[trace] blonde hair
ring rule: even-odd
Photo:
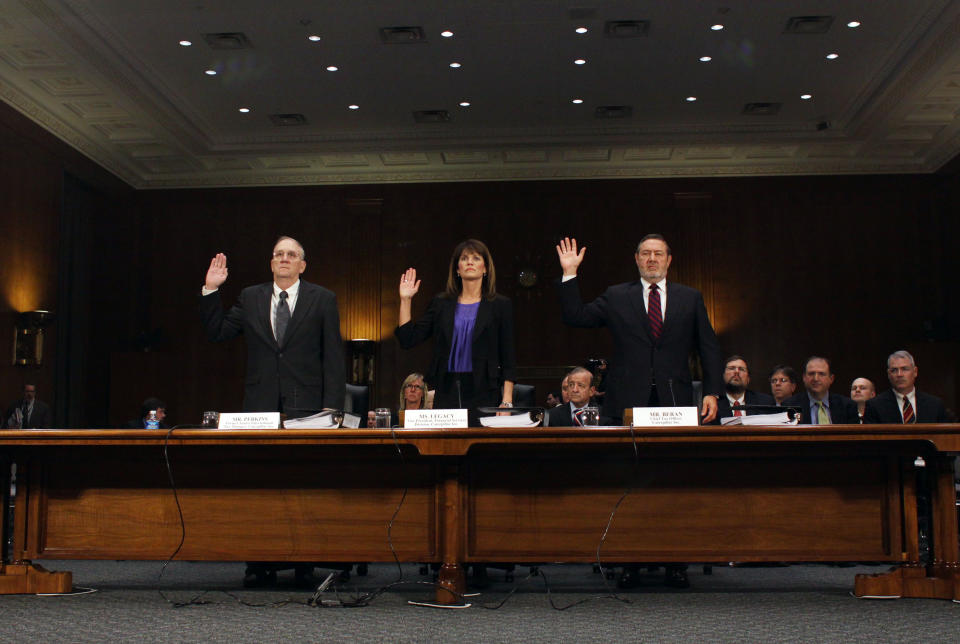
[[[408,375],[404,380],[401,386],[399,397],[399,410],[406,410],[405,390],[409,384],[413,384],[416,380],[420,380],[422,384],[422,394],[419,409],[423,409],[427,408],[427,393],[428,387],[423,375],[419,373],[415,372]]]

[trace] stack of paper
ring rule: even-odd
[[[794,424],[789,418],[787,412],[782,412],[778,413],[727,417],[721,419],[721,425],[743,425],[747,426],[766,425],[785,425]]]
[[[288,429],[323,429],[336,428],[339,426],[335,419],[333,412],[325,411],[306,417],[284,420],[284,427]]]
[[[498,416],[480,417],[480,423],[485,427],[508,428],[525,427],[534,427],[539,425],[539,422],[532,419],[530,412],[506,416]]]

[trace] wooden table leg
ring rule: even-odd
[[[18,491],[16,500],[16,512],[17,518],[12,527],[9,521],[9,510],[12,461],[4,458],[0,463],[0,485],[3,489],[0,498],[2,502],[2,519],[0,529],[0,538],[2,538],[2,552],[0,552],[0,595],[9,594],[68,593],[72,588],[72,572],[49,572],[42,567],[22,560],[11,562],[8,553],[8,542],[10,535],[14,535],[14,553],[19,553],[22,540],[25,533],[25,515],[27,480],[22,465],[18,470]]]
[[[462,596],[466,589],[466,581],[464,569],[461,563],[465,549],[463,543],[464,536],[461,521],[464,500],[461,493],[460,468],[454,464],[445,464],[440,466],[441,477],[440,504],[441,515],[439,519],[439,525],[442,531],[440,542],[441,546],[442,562],[438,575],[438,587],[436,591],[436,602],[442,604],[463,604]]]

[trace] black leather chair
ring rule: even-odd
[[[369,386],[363,385],[346,384],[346,393],[343,408],[344,412],[350,413],[360,416],[362,420],[362,425],[365,426],[367,413],[369,410]]]

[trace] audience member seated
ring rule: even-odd
[[[408,375],[404,380],[400,389],[398,410],[417,409],[426,409],[431,408],[432,401],[428,398],[427,393],[428,387],[422,374],[415,372]],[[367,426],[371,428],[375,427],[375,412],[371,410],[367,416]],[[399,413],[393,415],[392,420],[393,424],[399,424]]]
[[[139,417],[128,421],[126,427],[133,429],[144,429],[146,426],[147,417],[151,411],[155,411],[160,429],[169,429],[169,425],[165,423],[166,413],[166,404],[161,400],[155,397],[150,397],[145,399],[140,407]]]
[[[725,361],[723,375],[722,375],[726,393],[718,399],[718,412],[713,424],[721,424],[721,418],[765,413],[769,412],[739,409],[745,405],[775,405],[773,397],[766,394],[757,392],[747,389],[750,383],[750,378],[748,366],[744,358],[738,355],[732,355]]]
[[[561,382],[561,404],[565,404],[569,403],[568,391],[567,390],[568,381],[568,377],[569,376],[565,375]]]
[[[52,413],[49,406],[37,398],[37,387],[33,384],[25,384],[23,388],[23,397],[10,405],[5,416],[7,429],[29,429],[52,428]]]
[[[547,413],[549,427],[583,426],[580,418],[583,408],[589,405],[592,397],[597,393],[593,383],[594,377],[590,371],[582,367],[576,367],[568,373],[564,379],[567,395],[569,402],[550,409]]]
[[[776,365],[770,373],[769,381],[771,388],[771,394],[774,399],[776,405],[779,406],[786,400],[795,395],[798,385],[798,377],[795,371],[792,367],[785,365]]]
[[[851,398],[857,404],[858,410],[859,421],[862,425],[866,402],[876,396],[876,389],[874,383],[866,378],[856,378],[851,385]]]
[[[919,371],[912,355],[904,349],[893,353],[887,358],[887,373],[891,388],[867,401],[864,416],[864,423],[879,424],[944,423],[952,420],[947,413],[943,403],[938,397],[918,391],[915,384]]]
[[[563,403],[562,402],[561,395],[559,391],[551,391],[547,393],[545,409],[551,409]]]
[[[805,391],[786,400],[783,404],[800,408],[802,412],[801,424],[860,424],[856,404],[850,398],[829,392],[835,377],[831,370],[830,362],[826,357],[812,356],[804,363],[803,380]]]

